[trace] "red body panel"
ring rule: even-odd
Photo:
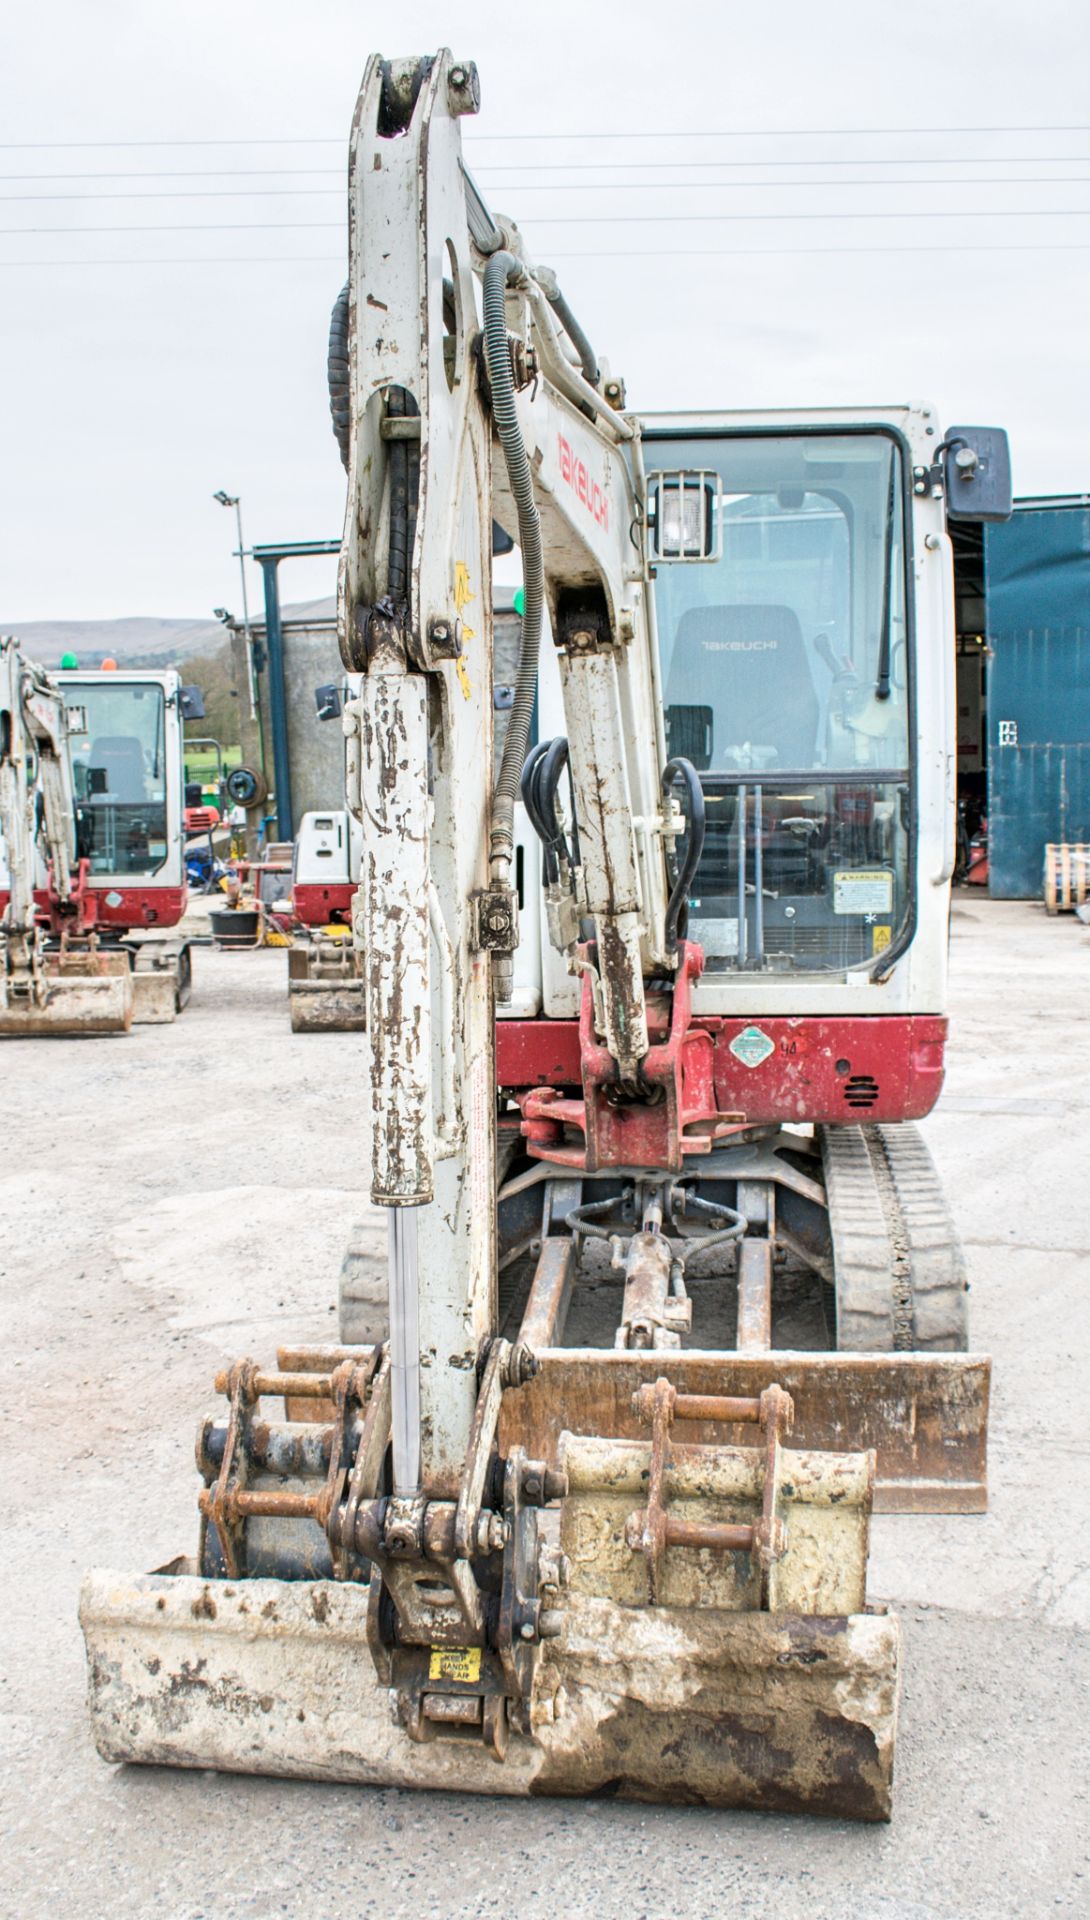
[[[356,889],[350,881],[337,884],[303,883],[292,886],[292,901],[295,917],[306,926],[320,926],[340,915],[347,924],[351,917],[351,903]]]
[[[96,901],[96,924],[99,929],[106,927],[124,930],[145,928],[151,926],[170,928],[178,924],[184,916],[187,903],[187,888],[186,884],[160,887],[145,883],[138,886],[128,887],[111,884],[90,889]],[[51,897],[46,889],[35,891],[35,902],[43,913],[49,914]],[[117,896],[117,905],[108,904],[107,895]]]
[[[719,1110],[744,1112],[748,1123],[817,1122],[828,1124],[921,1119],[933,1109],[942,1088],[947,1021],[940,1015],[840,1017],[836,1016],[695,1018],[692,1025],[714,1035],[714,1086]],[[580,1041],[578,1020],[497,1021],[497,1082],[502,1088],[559,1087],[581,1091]],[[767,1059],[747,1068],[730,1050],[732,1040],[751,1026],[773,1043]]]

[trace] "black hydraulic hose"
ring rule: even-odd
[[[550,742],[538,768],[536,776],[540,809],[555,858],[563,856],[571,867],[572,861],[566,839],[556,814],[556,796],[560,778],[565,768],[570,766],[568,740],[562,736]]]
[[[518,423],[504,300],[508,284],[521,279],[526,269],[506,250],[491,255],[484,270],[483,305],[485,347],[495,424],[504,454],[510,490],[516,507],[523,567],[524,605],[520,653],[514,699],[493,798],[491,826],[491,857],[510,861],[514,844],[514,805],[527,748],[536,694],[544,595],[544,572],[540,523],[527,454]]]
[[[572,311],[558,285],[552,293],[546,288],[546,297],[579,355],[583,372],[589,384],[596,387],[599,379],[599,368],[596,354],[588,337]]]
[[[536,782],[537,769],[548,748],[549,742],[539,742],[529,753],[523,767],[520,783],[520,793],[535,832],[539,838],[545,839],[546,831],[544,821],[539,809]]]
[[[327,379],[332,426],[346,472],[349,464],[350,420],[349,329],[349,283],[346,282],[334,303],[330,324],[327,358]]]
[[[531,752],[524,766],[521,783],[521,796],[535,832],[542,844],[544,856],[544,876],[547,884],[555,883],[560,877],[560,856],[564,857],[571,867],[573,859],[556,813],[556,794],[563,769],[570,765],[567,739],[560,737],[539,744]],[[576,840],[573,816],[572,827],[573,844]]]
[[[687,832],[683,857],[678,875],[669,898],[665,922],[665,937],[667,952],[674,953],[678,945],[679,929],[683,932],[687,909],[688,893],[703,851],[706,826],[706,812],[704,794],[698,775],[691,762],[680,756],[668,762],[661,779],[664,793],[679,777],[687,789]]]
[[[541,808],[540,783],[540,767],[549,749],[550,742],[539,742],[531,751],[524,765],[520,785],[521,796],[534,831],[542,845],[545,883],[550,884],[558,878],[558,869],[551,843],[548,828]]]

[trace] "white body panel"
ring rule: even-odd
[[[294,851],[293,884],[326,885],[358,883],[363,841],[362,827],[347,809],[330,811],[310,811],[304,814],[297,834]]]

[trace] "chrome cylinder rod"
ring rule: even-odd
[[[415,1207],[389,1207],[388,1212],[389,1304],[390,1315],[393,1469],[395,1495],[413,1496],[420,1490],[421,1466],[419,1343],[418,1225]]]

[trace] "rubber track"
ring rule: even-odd
[[[965,1259],[929,1152],[917,1127],[904,1123],[892,1126],[828,1128],[820,1129],[835,1265],[838,1348],[850,1351],[965,1350],[968,1342]]]

